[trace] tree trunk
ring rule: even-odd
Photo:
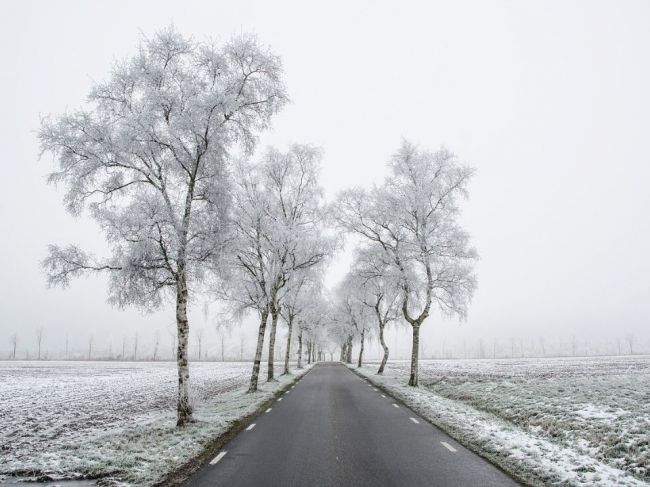
[[[274,357],[275,349],[274,351],[277,326],[278,316],[278,311],[275,305],[271,305],[271,312],[272,320],[269,341],[268,364],[267,377],[267,381],[274,381]]]
[[[412,342],[411,369],[410,376],[408,384],[410,386],[418,386],[418,364],[419,342],[419,332],[420,324],[412,324],[413,335]]]
[[[308,342],[307,345],[307,361],[308,365],[311,364],[311,342]]]
[[[177,283],[177,298],[176,311],[178,342],[177,351],[178,383],[177,414],[177,426],[182,426],[191,421],[192,421],[192,410],[189,399],[189,374],[188,357],[189,325],[187,315],[187,311],[188,293],[185,274],[183,270],[179,270],[179,277]]]
[[[340,361],[343,362],[345,361],[346,353],[346,345],[344,342],[341,346],[340,357]]]
[[[364,346],[365,328],[363,328],[362,331],[360,339],[360,350],[358,358],[358,368],[362,367],[362,359],[364,350]]]
[[[352,335],[348,335],[348,341],[346,347],[346,363],[351,364],[352,362]]]
[[[261,318],[259,327],[257,343],[250,383],[248,391],[250,393],[256,392],[257,388],[262,354],[265,331],[268,315],[269,313],[268,308],[264,308],[261,313]]]
[[[380,342],[384,352],[382,360],[377,374],[382,375],[389,356],[389,350],[385,342],[384,337],[384,332],[385,324],[380,323],[379,328],[379,336]]]
[[[303,347],[302,332],[302,328],[300,328],[298,339],[299,348],[298,349],[298,362],[297,367],[298,369],[302,369],[302,363]]]
[[[291,350],[292,327],[293,317],[290,315],[287,321],[288,330],[287,335],[287,339],[285,355],[284,368],[284,374],[289,374],[290,348]]]

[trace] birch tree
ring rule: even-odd
[[[460,202],[468,195],[467,186],[474,172],[472,168],[461,164],[453,154],[444,149],[433,152],[421,150],[406,140],[389,162],[390,173],[383,185],[368,191],[356,189],[341,193],[336,209],[338,222],[347,230],[363,238],[364,245],[384,252],[399,280],[401,309],[403,317],[412,329],[411,369],[408,385],[418,386],[419,330],[435,306],[444,314],[464,317],[476,286],[476,280],[473,270],[477,255],[475,249],[469,245],[469,235],[463,231],[457,221],[460,210]]]
[[[389,356],[389,349],[386,343],[384,333],[386,327],[389,323],[398,319],[399,315],[399,284],[391,270],[390,263],[384,260],[384,252],[375,248],[367,248],[357,254],[350,271],[355,289],[361,303],[370,309],[377,323],[378,338],[383,351],[383,356],[376,374],[382,375]]]
[[[239,167],[234,201],[232,249],[227,284],[222,291],[222,296],[242,309],[254,309],[259,313],[260,322],[249,392],[256,392],[267,321],[271,316],[271,328],[269,336],[268,380],[274,380],[274,357],[275,335],[283,294],[288,283],[300,273],[322,262],[332,252],[333,244],[323,233],[324,212],[322,206],[322,192],[318,183],[318,170],[320,151],[310,146],[292,145],[286,153],[270,148],[257,164],[243,162]]]
[[[299,369],[301,365],[302,345],[304,331],[309,321],[319,321],[325,312],[322,305],[321,290],[322,284],[319,280],[322,276],[322,270],[309,269],[312,272],[306,272],[294,281],[283,298],[283,303],[281,309],[281,315],[287,325],[287,331],[283,374],[290,374],[289,365],[294,327],[298,326],[298,353]],[[316,316],[320,312],[321,316]]]
[[[65,205],[70,214],[79,215],[86,207],[104,232],[111,253],[107,258],[96,257],[73,245],[62,247],[52,245],[44,262],[49,284],[67,286],[72,278],[88,272],[107,272],[109,276],[109,302],[120,307],[135,305],[148,311],[158,309],[168,298],[176,304],[178,381],[177,420],[179,427],[192,419],[189,391],[188,345],[189,327],[187,310],[191,287],[199,285],[205,276],[205,263],[222,252],[229,196],[228,161],[236,144],[248,153],[253,150],[258,132],[268,126],[272,117],[287,101],[279,58],[248,35],[238,35],[222,46],[195,42],[168,28],[142,41],[135,56],[115,64],[108,80],[95,85],[90,92],[87,108],[43,121],[39,135],[43,151],[53,152],[59,167],[49,177],[50,183],[62,183],[66,186]]]

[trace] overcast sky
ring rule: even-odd
[[[40,116],[80,107],[93,81],[105,79],[113,60],[132,54],[140,37],[173,22],[178,30],[199,40],[228,38],[234,32],[253,31],[282,57],[292,103],[276,118],[273,129],[261,137],[261,146],[305,142],[325,148],[322,181],[329,197],[351,185],[368,185],[385,175],[385,163],[404,137],[432,150],[444,145],[478,170],[463,219],[480,253],[479,286],[466,323],[444,322],[435,315],[424,324],[425,345],[433,350],[443,341],[533,339],[586,339],[607,342],[630,333],[647,342],[650,317],[650,1],[631,1],[321,2],[167,2],[158,0],[146,2],[5,2],[0,22],[2,116],[0,120],[0,198],[2,279],[0,283],[0,354],[5,355],[11,333],[18,333],[20,349],[33,346],[36,328],[44,326],[47,348],[53,353],[61,349],[66,332],[76,347],[82,347],[92,333],[98,348],[138,331],[145,341],[156,331],[174,330],[174,317],[170,311],[143,316],[137,310],[119,311],[107,306],[105,280],[98,278],[76,281],[67,291],[47,290],[39,266],[49,242],[80,244],[91,249],[102,249],[102,238],[92,220],[67,216],[61,204],[62,192],[46,185],[45,174],[53,168],[50,155],[39,161],[36,134]],[[333,284],[345,271],[349,260],[343,254],[327,278]],[[192,326],[205,328],[211,325],[194,306]]]

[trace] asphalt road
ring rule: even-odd
[[[223,447],[221,451],[186,482],[185,487],[248,486],[282,487],[299,486],[373,486],[511,486],[519,484],[488,462],[460,445],[440,430],[423,420],[403,405],[376,389],[340,364],[321,363],[316,366],[243,431]]]

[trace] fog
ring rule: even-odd
[[[46,184],[44,175],[54,167],[49,154],[40,159],[36,134],[41,116],[81,107],[93,81],[105,79],[113,61],[133,52],[140,38],[172,22],[180,32],[202,39],[227,39],[232,33],[253,31],[283,58],[291,103],[275,120],[273,129],[262,135],[259,147],[305,141],[324,147],[322,182],[329,199],[346,187],[382,181],[386,161],[405,137],[433,150],[443,145],[478,169],[462,219],[482,257],[478,267],[479,287],[464,323],[434,315],[422,327],[424,356],[503,356],[542,353],[603,353],[628,352],[630,339],[636,351],[650,351],[650,153],[647,142],[650,128],[650,4],[644,1],[498,2],[113,2],[109,3],[24,1],[5,5],[0,22],[0,51],[3,62],[0,91],[4,116],[0,120],[0,217],[4,227],[0,240],[3,276],[0,286],[0,357],[7,357],[12,333],[18,335],[18,356],[34,355],[37,328],[44,328],[43,349],[51,357],[62,354],[67,334],[71,350],[82,355],[92,335],[94,350],[120,350],[124,336],[131,345],[137,332],[143,356],[158,331],[163,352],[167,354],[175,317],[168,309],[146,316],[133,309],[118,311],[107,304],[104,278],[79,279],[68,290],[47,289],[39,266],[49,243],[76,243],[100,254],[105,245],[97,227],[88,217],[73,218],[64,211],[61,192]],[[204,314],[202,302],[194,301],[191,310],[191,328],[205,328],[205,347],[217,354],[216,316]],[[253,322],[235,324],[226,342],[229,356],[238,356],[241,336],[253,336]],[[349,251],[338,254],[326,278],[333,287],[348,269]],[[388,342],[403,356],[408,348],[408,328],[390,331]]]

